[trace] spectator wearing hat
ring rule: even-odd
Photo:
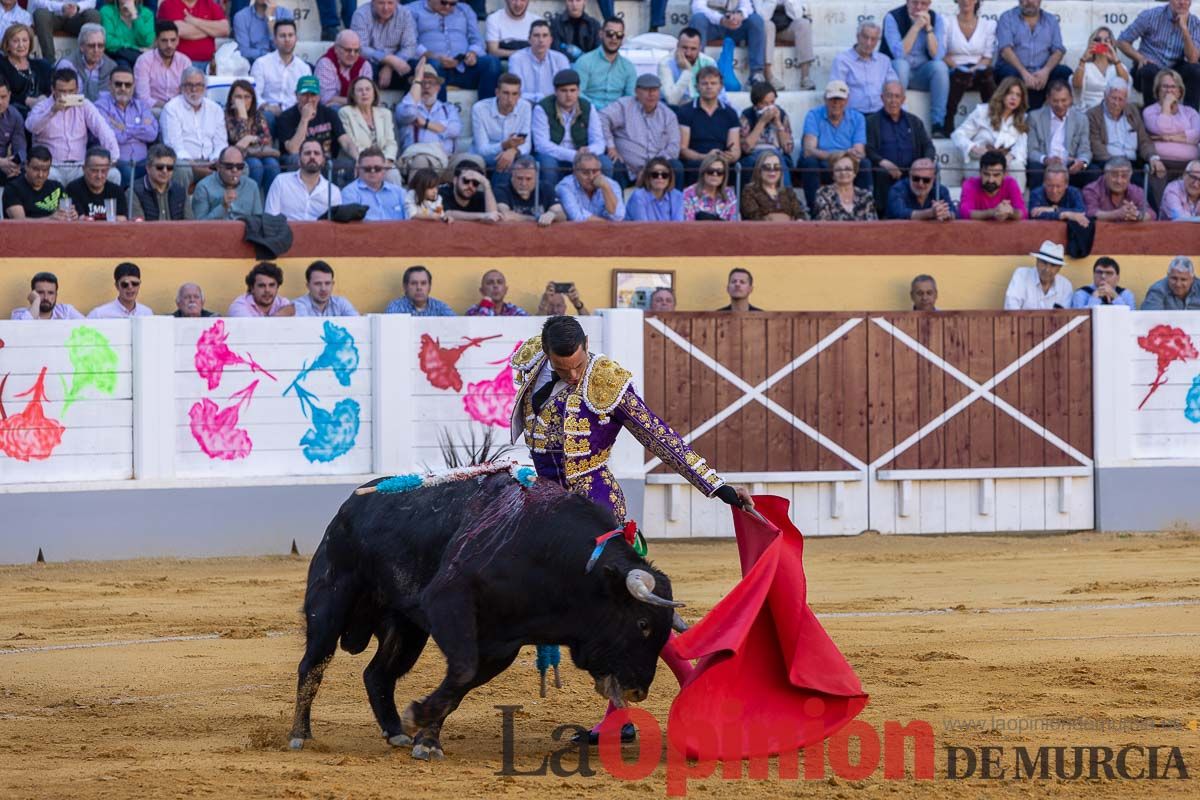
[[[1059,274],[1064,264],[1064,245],[1045,240],[1038,251],[1029,253],[1036,259],[1035,267],[1017,267],[1005,292],[1004,310],[1041,310],[1071,308],[1072,287],[1070,281]]]
[[[435,68],[426,63],[423,56],[414,71],[414,80],[410,90],[396,109],[395,115],[400,136],[402,153],[414,144],[438,144],[449,157],[455,152],[457,141],[462,132],[461,119],[457,107],[449,103],[438,99],[444,81]]]
[[[1007,175],[1007,158],[999,151],[992,150],[984,153],[980,158],[979,175],[964,181],[959,206],[959,218],[964,219],[1006,221],[1026,218],[1026,209],[1019,185],[1012,177]]]
[[[477,90],[479,99],[489,99],[495,95],[496,83],[502,70],[499,58],[486,54],[484,41],[479,31],[477,13],[468,5],[458,0],[416,0],[407,6],[413,17],[417,30],[417,55],[426,59],[449,85]]]
[[[863,114],[848,107],[849,88],[844,81],[832,80],[826,84],[824,105],[809,111],[805,117],[802,140],[802,157],[798,163],[808,206],[815,209],[817,191],[820,185],[829,183],[832,178],[829,161],[830,156],[835,153],[850,152],[858,159],[858,170],[854,183],[861,188],[871,190],[871,162],[866,157],[866,124]]]
[[[641,74],[636,80],[634,96],[619,98],[600,113],[606,144],[606,153],[615,165],[620,162],[624,168],[616,171],[619,180],[623,178],[630,182],[635,182],[642,169],[650,159],[658,157],[667,159],[678,176],[682,176],[682,164],[679,160],[680,140],[680,127],[677,117],[661,100],[661,81],[655,74]]]
[[[552,48],[553,39],[549,22],[543,19],[537,19],[531,25],[529,31],[529,47],[519,50],[508,58],[508,71],[519,78],[521,82],[521,97],[534,105],[545,97],[554,94],[553,78],[558,72],[570,68],[570,62],[564,54]]]
[[[721,100],[723,89],[723,79],[719,70],[714,66],[706,66],[699,70],[696,81],[698,97],[677,111],[680,128],[680,157],[690,180],[696,177],[701,163],[710,155],[716,154],[729,168],[740,159],[742,152],[740,132],[741,124],[737,112],[729,105]]]
[[[494,170],[493,179],[497,189],[507,181],[514,163],[519,158],[529,156],[532,150],[531,127],[532,105],[521,101],[523,94],[521,78],[510,73],[506,73],[498,79],[496,96],[490,99],[478,101],[471,107],[472,127],[472,151],[484,159],[488,168]]]
[[[374,78],[374,72],[371,64],[362,54],[361,40],[358,34],[351,29],[340,31],[331,47],[317,60],[314,71],[320,87],[320,101],[325,105],[336,108],[349,104],[351,86],[359,77]]]
[[[636,68],[630,60],[621,55],[619,51],[625,36],[625,24],[620,18],[610,17],[603,22],[600,46],[582,56],[575,62],[574,68],[581,77],[580,92],[590,101],[597,110],[601,111],[620,98],[633,95],[638,74]]]
[[[1071,299],[1071,308],[1086,308],[1104,305],[1123,305],[1133,310],[1137,308],[1134,294],[1129,290],[1118,285],[1120,267],[1117,261],[1109,257],[1100,257],[1095,262],[1093,268],[1093,284],[1084,286],[1074,292]]]
[[[1133,222],[1156,219],[1156,214],[1148,205],[1144,191],[1130,180],[1133,173],[1131,161],[1123,157],[1115,157],[1105,162],[1103,175],[1083,188],[1083,196],[1087,215],[1098,220],[1114,222]]]
[[[877,51],[881,35],[881,26],[873,19],[866,19],[859,22],[855,46],[834,56],[830,71],[830,78],[845,82],[849,88],[848,107],[866,115],[879,110],[882,105],[881,96],[886,82],[899,80],[891,60],[885,55]]]
[[[286,167],[298,165],[301,147],[309,139],[320,142],[326,160],[333,160],[336,170],[347,173],[353,169],[353,159],[357,153],[352,139],[345,131],[337,112],[319,101],[321,90],[319,79],[313,75],[305,75],[296,82],[296,104],[280,114],[276,122],[276,134],[283,152],[280,162]]]
[[[580,77],[576,71],[568,69],[557,74],[554,79],[555,95],[544,98],[534,106],[531,121],[534,147],[541,172],[541,191],[547,197],[551,196],[560,179],[571,171],[576,154],[585,150],[597,156],[606,175],[612,175],[612,164],[606,155],[605,138],[601,118],[590,102],[580,96]]]
[[[1167,276],[1157,281],[1149,288],[1141,306],[1141,310],[1200,310],[1200,282],[1196,282],[1194,265],[1190,258],[1178,255],[1169,262]]]
[[[707,0],[692,0],[692,16],[688,25],[700,32],[702,42],[718,39],[731,38],[735,43],[747,45],[751,85],[764,79],[766,47],[764,21],[755,11],[751,0],[739,0],[735,8],[730,2],[712,4]]]

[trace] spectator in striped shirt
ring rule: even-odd
[[[1133,61],[1133,79],[1145,98],[1154,97],[1153,88],[1158,71],[1165,68],[1174,69],[1180,74],[1185,87],[1184,104],[1193,108],[1200,106],[1200,55],[1200,17],[1190,14],[1191,0],[1171,0],[1141,12],[1130,25],[1121,32],[1116,43],[1121,52]],[[1133,45],[1136,40],[1138,44],[1136,50]]]

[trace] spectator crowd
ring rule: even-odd
[[[912,0],[858,26],[853,44],[834,58],[820,104],[795,121],[778,105],[780,86],[771,68],[776,41],[793,45],[803,88],[812,88],[813,26],[798,3],[778,2],[768,15],[759,2],[693,0],[691,19],[662,63],[639,70],[621,49],[633,32],[605,1],[601,21],[586,15],[584,0],[565,0],[561,11],[544,20],[529,13],[528,0],[508,0],[488,14],[482,0],[372,0],[364,4],[318,2],[326,50],[310,65],[297,54],[297,21],[273,0],[160,0],[155,7],[138,0],[29,1],[28,9],[6,0],[0,6],[0,184],[5,219],[108,220],[238,219],[264,213],[314,221],[347,204],[349,218],[481,222],[650,221],[1063,219],[1086,227],[1092,221],[1200,221],[1200,25],[1189,0],[1170,0],[1138,12],[1123,30],[1096,29],[1078,63],[1068,64],[1058,19],[1037,0],[1023,0],[994,20],[979,16],[979,0],[958,0],[954,16],[932,12],[929,0]],[[737,78],[702,51],[721,39],[747,47],[749,106],[735,109],[726,85]],[[207,81],[230,37],[249,74],[231,83],[223,104],[210,99]],[[970,176],[956,194],[941,182],[934,143],[940,138],[959,151]],[[927,119],[906,110],[909,89],[930,93]],[[966,91],[979,91],[982,102],[955,127],[955,112]],[[447,99],[447,86],[474,90],[479,100],[463,110]],[[76,38],[74,54],[56,60],[53,40],[60,33]],[[650,28],[664,25],[665,1],[653,0]],[[382,91],[401,93],[392,109],[383,104]]]

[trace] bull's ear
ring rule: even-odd
[[[603,575],[606,592],[616,596],[629,595],[625,585],[625,574],[612,564],[604,565],[603,571]]]

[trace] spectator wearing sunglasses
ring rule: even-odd
[[[192,218],[192,208],[188,201],[186,188],[173,180],[176,167],[176,152],[165,144],[155,144],[149,148],[146,158],[146,174],[134,184],[134,196],[131,218],[149,221],[176,221]]]
[[[718,153],[711,153],[701,161],[698,181],[683,191],[683,211],[685,221],[706,220],[735,221],[739,219],[738,201],[735,190],[728,185],[729,167]]]
[[[242,152],[236,145],[229,145],[218,156],[216,172],[203,179],[196,185],[192,199],[194,218],[201,220],[232,220],[263,214],[263,208],[260,189],[257,183],[246,175],[247,162]]]
[[[357,162],[357,179],[350,183],[342,192],[343,202],[347,204],[360,204],[366,206],[368,210],[365,219],[371,221],[402,220],[407,218],[405,207],[405,191],[397,185],[385,180],[390,171],[395,169],[389,165],[384,153],[379,147],[371,146],[360,151]]]
[[[144,177],[147,148],[158,139],[159,125],[149,105],[134,95],[134,74],[132,68],[120,65],[110,75],[109,92],[102,94],[95,104],[97,109],[113,131],[120,148],[116,165],[121,175],[122,188],[127,188],[132,180]]]
[[[603,22],[599,47],[583,55],[576,61],[574,68],[581,78],[580,91],[593,105],[597,110],[602,110],[620,98],[634,95],[637,71],[633,63],[619,52],[625,36],[625,23],[620,18],[610,17]]]
[[[683,201],[682,192],[675,188],[675,172],[670,162],[661,156],[650,160],[642,171],[637,181],[636,188],[627,201],[627,209],[626,218],[631,221],[683,221]]]
[[[908,176],[895,183],[887,194],[886,215],[888,219],[948,221],[955,218],[957,212],[948,189],[936,180],[936,169],[934,161],[929,158],[919,158],[912,162]]]
[[[153,316],[153,311],[147,306],[137,301],[141,283],[140,267],[130,262],[122,262],[114,268],[114,284],[117,290],[117,296],[114,300],[95,308],[86,316],[90,319],[123,319],[139,316]]]
[[[492,188],[483,171],[470,161],[464,160],[455,168],[453,184],[440,186],[439,194],[442,198],[446,216],[450,219],[491,223],[499,222],[501,218]]]

